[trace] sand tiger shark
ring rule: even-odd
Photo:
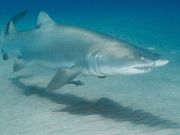
[[[16,59],[14,65],[13,70],[16,72],[28,65],[35,63],[44,66],[55,69],[57,70],[54,76],[51,80],[47,86],[47,90],[54,90],[59,88],[70,82],[73,82],[73,79],[80,75],[93,75],[102,78],[106,76],[115,75],[128,75],[146,73],[150,71],[156,67],[159,67],[167,64],[169,60],[163,60],[160,55],[145,49],[136,46],[124,41],[96,32],[86,29],[74,26],[69,26],[57,24],[48,14],[42,11],[39,14],[37,22],[37,26],[33,29],[22,31],[17,31],[15,26],[17,22],[27,14],[27,11],[23,11],[10,19],[6,25],[1,35],[2,56],[5,61],[12,57]]]

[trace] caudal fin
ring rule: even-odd
[[[26,16],[28,12],[28,10],[25,10],[21,12],[11,18],[5,26],[4,30],[4,34],[6,35],[10,34],[10,30],[13,26],[11,25],[14,25],[15,26],[17,22]]]
[[[6,23],[1,32],[0,39],[0,45],[2,54],[3,60],[7,60],[8,58],[8,54],[3,45],[3,41],[5,36],[11,34],[11,33],[15,33],[16,31],[16,30],[15,26],[18,21],[23,18],[25,17],[28,12],[28,10],[25,10],[21,12],[14,16]]]

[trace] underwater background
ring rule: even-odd
[[[6,62],[0,59],[0,135],[95,135],[180,135],[180,1],[176,0],[87,0],[53,0],[41,1],[43,0],[20,1],[0,0],[0,29],[13,16],[17,13],[26,9],[30,11],[28,16],[18,23],[18,30],[22,30],[35,27],[38,14],[41,11],[46,11],[58,24],[65,24],[74,25],[100,32],[127,41],[143,48],[149,49],[162,55],[171,62],[167,65],[146,74],[127,76],[111,76],[103,79],[81,76],[77,79],[81,79],[86,84],[78,87],[71,85],[67,85],[53,92],[46,91],[42,87],[46,86],[55,71],[41,67],[34,66],[25,69],[19,73],[12,73],[13,60]]]

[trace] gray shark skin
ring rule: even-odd
[[[165,65],[168,63],[168,60],[161,60],[160,55],[152,52],[135,46],[123,41],[88,30],[79,27],[71,26],[59,25],[52,20],[45,12],[40,12],[37,23],[37,27],[33,29],[25,31],[19,32],[16,31],[15,24],[12,20],[8,22],[8,27],[6,24],[6,31],[2,34],[1,39],[2,51],[4,60],[7,60],[9,58],[16,58],[16,61],[14,65],[14,71],[18,71],[23,68],[27,65],[31,65],[28,63],[42,65],[47,67],[57,69],[57,72],[48,85],[46,89],[53,90],[59,88],[71,81],[80,74],[85,75],[94,75],[99,77],[110,76],[108,75],[135,74],[146,73],[152,70],[153,68]],[[17,15],[19,19],[21,15],[25,15],[21,13]]]

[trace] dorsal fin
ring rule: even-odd
[[[39,13],[37,24],[37,26],[47,26],[55,24],[55,23],[51,17],[49,17],[49,16],[46,12],[42,11]]]

